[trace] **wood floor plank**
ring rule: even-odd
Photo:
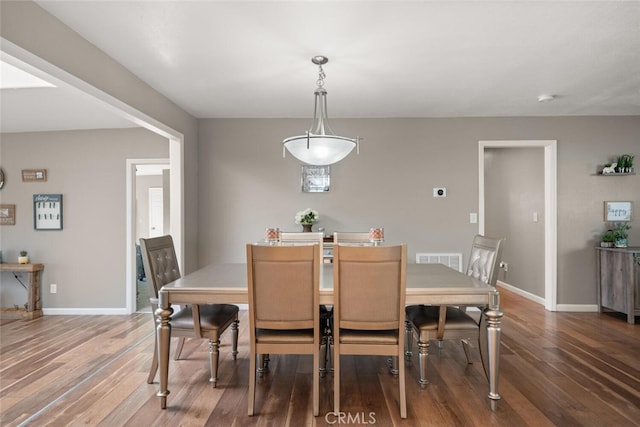
[[[331,373],[320,380],[320,416],[312,417],[311,380],[312,360],[310,356],[273,355],[270,369],[256,386],[256,417],[246,416],[248,383],[248,320],[246,311],[240,311],[239,359],[232,359],[230,334],[224,334],[221,341],[218,389],[213,389],[208,381],[208,346],[204,340],[187,340],[181,360],[170,362],[168,408],[160,410],[157,396],[158,383],[146,384],[154,343],[154,325],[150,314],[137,314],[129,316],[52,316],[31,320],[0,321],[0,426],[90,425],[107,426],[212,426],[299,425],[338,426],[331,414],[333,407],[333,377]],[[487,396],[488,387],[477,351],[473,351],[473,363],[468,365],[460,343],[447,341],[442,349],[431,344],[427,376],[431,384],[422,389],[418,383],[417,353],[406,365],[406,380],[408,419],[399,419],[397,378],[388,373],[386,358],[378,356],[342,356],[342,410],[363,426],[372,413],[377,425],[428,426],[626,426],[637,425],[640,413],[640,327],[626,323],[626,318],[615,313],[551,313],[539,305],[501,289],[501,301],[505,316],[503,321],[500,369],[500,390],[502,397],[495,412],[490,411]]]

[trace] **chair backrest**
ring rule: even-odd
[[[402,328],[404,322],[406,278],[406,245],[384,246],[351,246],[338,244],[334,248],[334,316],[336,328],[365,330],[388,330]]]
[[[280,232],[279,235],[280,246],[292,246],[303,245],[318,244],[321,256],[322,256],[324,247],[323,243],[324,241],[324,234],[321,232]]]
[[[370,239],[369,232],[334,232],[333,237],[333,244],[346,243],[365,243],[369,244],[371,243]]]
[[[319,274],[320,256],[319,245],[269,246],[247,244],[247,270],[249,302],[250,331],[253,339],[256,328],[271,329],[312,329],[318,324],[319,312]]]
[[[147,279],[150,296],[157,299],[159,289],[166,284],[181,277],[172,237],[169,235],[159,237],[144,239],[146,238],[139,238],[141,248],[143,263]]]
[[[499,265],[501,261],[502,245],[502,240],[480,235],[476,235],[473,241],[467,269],[467,274],[476,278],[492,286],[496,286],[499,270]]]

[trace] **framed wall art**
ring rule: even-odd
[[[22,172],[22,182],[46,182],[47,178],[46,169],[23,169]]]
[[[324,166],[302,165],[302,174],[301,172],[302,188],[302,192],[328,192],[330,188],[330,166]]]
[[[62,194],[36,194],[33,196],[34,210],[34,228],[37,230],[61,230],[63,227],[63,215]]]
[[[631,221],[632,202],[628,201],[604,201],[604,213],[605,221],[615,222],[618,221]]]
[[[0,225],[15,225],[15,204],[0,204]]]

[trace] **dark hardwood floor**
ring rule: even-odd
[[[382,357],[343,357],[342,406],[345,416],[341,421],[332,415],[332,375],[321,380],[320,417],[311,417],[311,359],[307,356],[273,356],[269,372],[257,385],[256,416],[247,417],[248,349],[247,315],[242,311],[238,361],[233,361],[229,353],[230,335],[225,335],[220,356],[220,379],[217,390],[208,384],[207,346],[204,340],[187,340],[182,360],[170,362],[168,408],[161,411],[156,395],[158,384],[147,384],[146,379],[153,349],[153,327],[150,313],[127,316],[51,316],[29,321],[2,321],[0,328],[0,425],[65,426],[69,425],[142,426],[344,425],[347,421],[359,425],[502,426],[634,426],[640,424],[640,326],[626,324],[623,316],[612,314],[547,312],[540,306],[503,289],[501,302],[506,315],[503,322],[500,370],[500,391],[502,398],[495,413],[490,410],[487,395],[488,387],[476,349],[474,364],[467,365],[461,344],[447,341],[440,351],[432,344],[428,373],[431,383],[423,390],[419,386],[416,360],[407,364],[408,419],[400,420],[397,399],[397,379],[388,374],[386,360]]]

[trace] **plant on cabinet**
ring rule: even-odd
[[[20,255],[18,258],[18,263],[21,264],[28,264],[29,262],[28,254],[27,251],[23,251],[25,250],[21,251],[20,250]]]

